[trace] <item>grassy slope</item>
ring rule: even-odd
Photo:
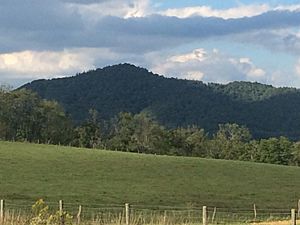
[[[279,208],[292,207],[300,196],[300,168],[240,162],[179,157],[173,157],[124,153],[53,146],[16,143],[0,142],[0,194],[1,198],[13,200],[35,200],[42,197],[50,201],[61,199],[71,202],[107,204],[128,202],[136,204],[159,205],[185,205],[189,203],[222,207],[244,207],[249,208],[255,202],[260,208],[264,207]]]

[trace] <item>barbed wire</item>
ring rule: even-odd
[[[156,205],[132,204],[130,207],[130,214],[133,219],[145,223],[151,221],[165,221],[166,225],[168,220],[175,223],[173,224],[184,223],[193,223],[201,221],[202,217],[203,208],[194,206],[176,206]],[[282,208],[260,208],[256,205],[255,210],[253,207],[245,208],[232,207],[232,208],[208,206],[207,211],[208,221],[215,222],[219,224],[233,222],[238,222],[261,221],[271,220],[288,219],[291,215],[291,210]],[[124,219],[125,211],[125,204],[104,204],[84,203],[82,204],[78,202],[63,202],[63,209],[69,213],[73,214],[75,219],[81,205],[81,214],[82,218],[89,219],[110,221]],[[19,202],[11,200],[7,200],[5,204],[6,213],[10,215],[23,212],[24,214],[29,213],[35,201],[21,201]],[[59,210],[59,202],[49,201],[45,201],[45,204],[54,210]]]

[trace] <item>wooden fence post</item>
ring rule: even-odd
[[[59,200],[59,211],[61,215],[63,212],[63,200]]]
[[[298,201],[298,218],[300,218],[300,198]]]
[[[212,221],[213,224],[215,219],[217,209],[215,206],[214,209],[211,221]]]
[[[164,211],[163,224],[166,225],[167,217],[167,211],[166,210]]]
[[[63,200],[59,200],[59,211],[61,222],[60,220],[61,223],[59,224],[64,225],[65,223],[63,211]]]
[[[126,225],[129,225],[130,223],[130,207],[129,203],[125,203],[125,219]]]
[[[295,209],[291,209],[291,225],[296,225],[296,210]]]
[[[4,221],[4,215],[5,207],[4,209],[5,205],[4,200],[0,200],[0,223],[3,223]]]
[[[202,219],[203,225],[207,225],[207,207],[205,206],[203,206],[202,215]]]
[[[77,216],[77,224],[80,224],[81,220],[81,217],[82,207],[83,206],[79,205],[79,208]]]
[[[253,205],[254,215],[254,221],[256,221],[257,217],[257,213],[256,204]]]

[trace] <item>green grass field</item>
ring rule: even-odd
[[[21,143],[0,142],[0,198],[17,201],[34,201],[39,198],[43,198],[49,201],[66,200],[64,202],[98,204],[122,204],[126,202],[141,205],[159,205],[182,206],[193,204],[199,206],[206,205],[211,206],[237,208],[251,208],[254,202],[260,208],[288,208],[295,207],[300,196],[300,168],[243,162],[180,157],[160,156],[106,151]]]

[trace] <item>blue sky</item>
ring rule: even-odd
[[[77,73],[109,65],[127,62],[144,67],[154,72],[165,76],[214,82],[226,83],[234,81],[245,81],[258,82],[280,86],[300,87],[300,21],[300,0],[271,0],[267,1],[255,0],[208,0],[105,0],[11,0],[0,2],[0,85],[8,84],[16,87],[30,81],[37,79],[71,76]]]

